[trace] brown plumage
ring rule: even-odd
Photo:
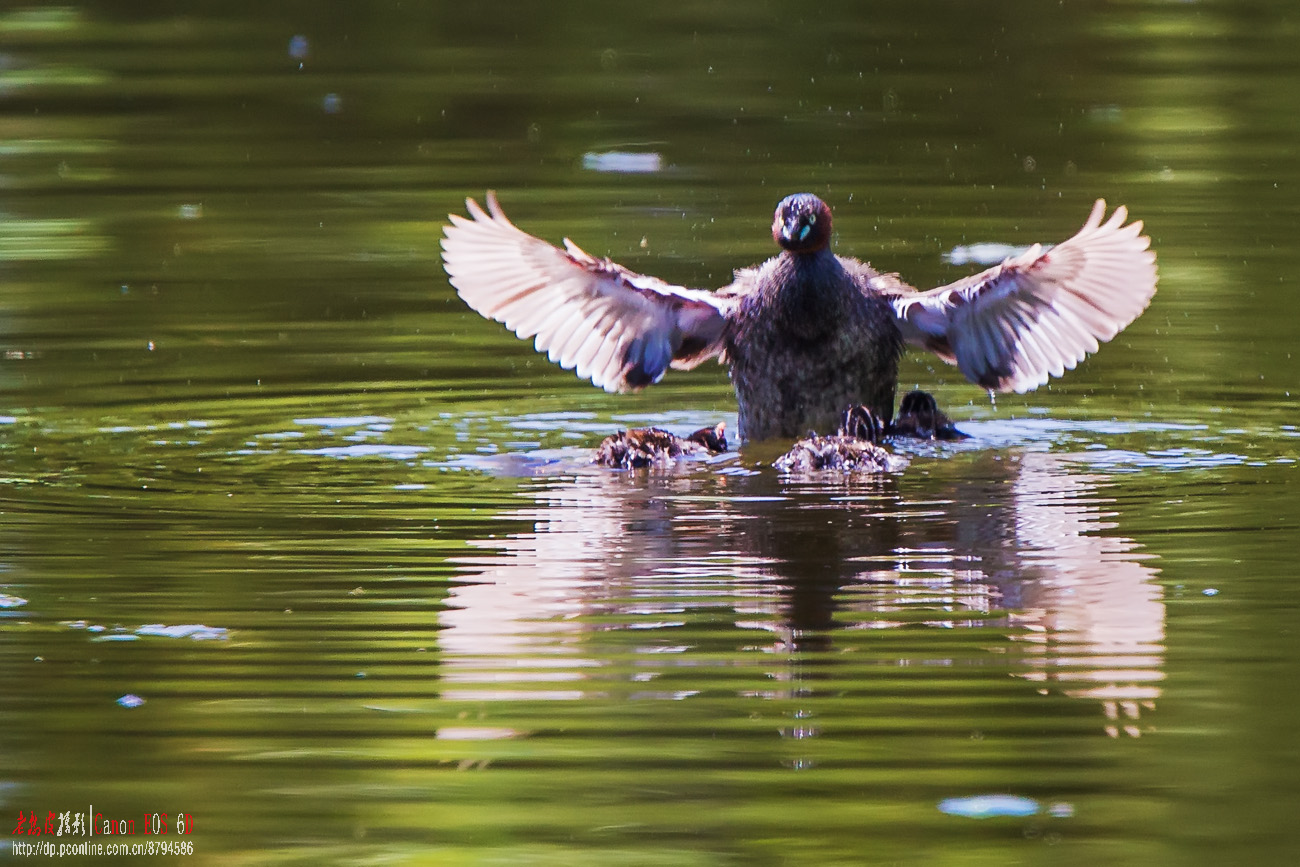
[[[683,438],[659,428],[629,429],[607,437],[598,446],[593,462],[608,467],[628,469],[647,467],[663,467],[671,465],[683,456],[719,454],[726,451],[725,421],[715,426],[702,428]]]
[[[808,436],[795,442],[789,451],[772,463],[779,472],[794,475],[817,471],[835,471],[861,473],[876,473],[902,470],[908,463],[905,458],[891,454],[877,444],[881,431],[881,424],[869,407],[860,405],[849,407],[843,414],[841,423],[835,435],[821,436],[809,431]]]
[[[926,392],[918,390],[914,390],[904,395],[900,402],[898,413],[888,428],[890,435],[903,436],[928,440],[955,440],[966,439],[967,435],[958,430],[948,416],[939,409],[933,396]]]
[[[958,367],[969,380],[988,389],[1025,392],[1065,372],[1132,321],[1147,305],[1156,289],[1155,257],[1138,221],[1124,226],[1128,211],[1121,206],[1104,223],[1105,203],[1099,199],[1080,232],[1046,252],[1037,246],[986,271],[924,293],[866,264],[830,252],[831,212],[824,202],[808,193],[789,196],[777,206],[772,235],[784,251],[761,265],[736,272],[734,282],[716,292],[674,286],[591,256],[565,238],[563,251],[514,227],[489,192],[486,211],[468,199],[469,219],[452,214],[442,242],[445,267],[460,296],[478,313],[501,322],[555,362],[611,392],[637,390],[660,379],[669,367],[688,370],[712,356],[729,365],[738,400],[740,436],[752,440],[795,436],[808,429],[830,429],[847,405],[865,404],[886,423],[892,418],[899,356],[905,344],[927,348]]]

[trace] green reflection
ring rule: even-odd
[[[608,863],[1287,863],[1297,846],[1292,551],[1296,525],[1295,273],[1297,66],[1290,4],[1261,3],[1013,4],[820,8],[718,1],[612,10],[601,4],[112,4],[13,10],[0,15],[0,212],[0,595],[27,601],[0,612],[0,739],[7,759],[0,799],[16,810],[190,811],[200,860]],[[494,187],[522,226],[675,282],[712,287],[773,252],[766,226],[778,198],[808,188],[835,206],[839,248],[927,285],[968,274],[941,255],[962,243],[1020,244],[1066,237],[1098,195],[1144,219],[1160,258],[1161,288],[1149,312],[1099,354],[1048,389],[992,403],[940,364],[909,356],[903,384],[927,387],[977,438],[962,449],[918,449],[901,477],[839,483],[780,481],[754,452],[656,477],[594,471],[584,451],[617,426],[656,423],[686,431],[735,413],[724,370],[712,364],[635,396],[605,396],[462,307],[445,281],[436,250],[444,215]],[[943,798],[1007,792],[1073,812],[977,821],[939,813]],[[225,641],[179,638],[186,624],[225,630]]]
[[[91,221],[69,219],[65,220],[42,220],[8,221],[0,223],[0,261],[27,261],[62,260],[97,256],[107,251],[110,239],[94,232],[95,226]]]

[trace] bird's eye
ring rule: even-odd
[[[809,225],[815,224],[817,219],[816,214],[810,214],[808,217],[808,221]]]

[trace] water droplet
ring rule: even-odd
[[[300,34],[296,34],[289,40],[288,47],[288,55],[293,59],[298,60],[302,60],[306,58],[310,51],[309,39],[304,35]]]

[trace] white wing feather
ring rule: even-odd
[[[687,289],[630,271],[606,259],[595,259],[565,238],[563,251],[518,229],[504,216],[493,193],[488,192],[486,213],[472,198],[465,201],[472,219],[450,214],[451,225],[444,227],[443,260],[452,285],[472,310],[501,323],[522,338],[533,338],[536,351],[546,352],[550,360],[611,392],[636,390],[660,379],[668,367],[689,368],[719,353],[728,301],[706,291]]]
[[[1133,321],[1148,305],[1156,289],[1157,270],[1149,239],[1141,234],[1141,220],[1124,226],[1128,211],[1121,205],[1104,224],[1105,202],[1098,199],[1082,229],[1070,239],[1046,251],[1037,246],[979,274],[927,292],[897,292],[891,299],[906,341],[930,349],[959,368],[968,379],[986,388],[1023,393],[1044,384],[1050,376],[1060,376]]]

